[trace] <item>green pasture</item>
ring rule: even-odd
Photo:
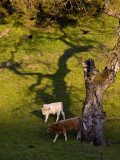
[[[84,75],[82,66],[83,62],[89,58],[94,59],[96,67],[102,72],[105,66],[107,60],[107,56],[116,43],[118,37],[117,37],[115,28],[118,24],[118,21],[114,18],[102,15],[98,18],[94,19],[81,18],[77,24],[66,25],[62,28],[57,24],[45,28],[37,27],[32,27],[28,28],[23,26],[17,25],[12,22],[11,27],[8,33],[0,39],[0,117],[0,160],[52,160],[56,159],[61,160],[65,159],[68,160],[101,160],[101,153],[103,156],[103,160],[120,160],[120,80],[120,71],[118,72],[114,83],[105,93],[104,98],[103,107],[107,115],[104,131],[105,136],[109,144],[107,147],[96,147],[76,140],[76,132],[72,131],[68,132],[68,141],[64,143],[64,136],[61,134],[56,143],[52,144],[55,135],[52,133],[47,134],[47,125],[54,122],[56,117],[51,115],[46,123],[43,122],[43,117],[40,110],[42,105],[44,104],[61,101],[63,102],[64,110],[67,118],[78,116],[81,116],[82,109],[85,98],[85,94]],[[0,32],[2,32],[8,25],[0,25]],[[81,29],[88,30],[88,34],[83,34]],[[31,40],[28,36],[32,34],[34,36]]]

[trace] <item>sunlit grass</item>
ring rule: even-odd
[[[0,159],[3,160],[7,159],[12,160],[21,160],[58,159],[71,159],[92,160],[100,159],[101,153],[103,151],[103,159],[110,160],[119,159],[118,146],[111,143],[109,147],[96,147],[76,141],[76,132],[68,132],[68,142],[64,143],[64,137],[62,134],[58,139],[55,145],[51,144],[55,134],[49,134],[46,132],[48,124],[55,122],[55,116],[50,116],[47,124],[43,124],[43,117],[40,110],[42,105],[45,103],[49,103],[59,101],[63,102],[66,118],[77,116],[81,117],[83,104],[85,99],[85,93],[84,76],[82,64],[86,59],[91,58],[95,60],[96,67],[101,71],[103,70],[107,59],[105,55],[107,53],[113,48],[118,37],[113,35],[115,32],[113,26],[118,24],[114,18],[108,18],[102,14],[103,22],[99,18],[95,20],[93,19],[83,22],[81,26],[68,26],[61,31],[59,28],[50,28],[47,30],[40,28],[26,28],[21,26],[17,27],[13,26],[7,34],[0,39],[0,88],[1,92],[0,97],[0,124],[1,128],[0,135]],[[103,107],[106,112],[108,118],[120,118],[120,87],[119,82],[120,72],[119,72],[113,85],[105,92]],[[111,119],[106,121],[105,128],[105,136],[109,142],[111,140],[116,141],[120,140],[119,132],[120,128],[119,124],[119,120],[114,120]],[[87,35],[82,33],[81,29],[85,29],[90,31]],[[0,26],[0,31],[4,30],[6,26]],[[27,38],[30,34],[34,35],[32,39]]]

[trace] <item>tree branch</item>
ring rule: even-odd
[[[102,74],[101,74],[103,77],[103,81],[101,85],[102,85],[103,91],[105,91],[114,81],[114,77],[115,79],[116,74],[119,70],[120,64],[120,57],[118,52],[112,51],[109,55],[108,60],[109,58],[109,61],[106,66]]]

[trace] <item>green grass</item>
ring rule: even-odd
[[[116,144],[120,139],[120,120],[115,118],[120,118],[120,84],[119,86],[120,71],[117,75],[114,84],[105,92],[103,106],[108,118],[114,118],[112,119],[107,119],[104,130],[105,136],[111,146],[107,147],[97,147],[84,143],[80,143],[80,141],[76,141],[76,131],[68,132],[68,142],[64,142],[64,137],[62,134],[58,139],[56,144],[52,145],[52,141],[54,138],[54,134],[49,134],[46,132],[48,124],[54,122],[56,117],[50,116],[47,124],[43,124],[43,117],[40,110],[42,105],[45,103],[49,103],[59,101],[63,102],[66,118],[77,116],[81,117],[83,104],[85,99],[85,93],[84,76],[82,64],[86,59],[91,58],[95,60],[96,67],[101,71],[103,70],[107,59],[105,55],[113,48],[116,42],[117,38],[115,35],[115,27],[118,23],[116,19],[109,17],[105,15],[101,15],[101,17],[96,19],[91,19],[88,21],[84,19],[80,19],[80,26],[66,26],[62,31],[58,28],[49,28],[45,29],[39,28],[26,28],[21,26],[17,27],[13,25],[8,34],[0,39],[0,63],[2,67],[0,70],[0,91],[1,89],[0,99],[0,160],[35,160],[44,159],[42,160],[67,159],[96,160],[100,159],[101,151],[103,154],[103,159],[108,160],[119,159],[120,154],[119,151],[120,144]],[[86,35],[82,33],[81,28],[91,31]],[[0,32],[4,30],[7,26],[0,25]],[[30,34],[34,35],[32,40],[27,38]]]
[[[55,144],[50,143],[53,141],[54,134],[48,134],[46,131],[47,124],[43,124],[42,122],[38,122],[29,124],[25,123],[17,125],[1,125],[0,138],[0,159],[3,160],[7,159],[12,160],[25,160],[34,159],[32,160],[46,159],[44,160],[50,159],[54,160],[56,158],[60,160],[65,159],[70,160],[68,159],[73,159],[73,160],[77,159],[88,160],[92,160],[100,159],[101,157],[101,151],[103,155],[103,159],[108,160],[117,159],[119,160],[119,145],[113,144],[111,146],[105,147],[98,147],[92,146],[88,144],[82,143],[81,142],[76,140],[76,134],[73,130],[73,132],[68,132],[68,142],[64,142],[64,138],[62,134],[58,139]]]

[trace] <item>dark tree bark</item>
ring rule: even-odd
[[[110,56],[110,60],[104,70],[100,75],[99,71],[95,68],[94,61],[95,60],[90,59],[86,60],[83,65],[84,70],[84,74],[86,91],[86,97],[82,112],[83,128],[83,135],[87,141],[91,143],[91,144],[100,145],[106,145],[106,141],[104,137],[103,131],[104,125],[106,118],[106,114],[103,110],[103,97],[104,93],[109,86],[111,86],[114,81],[114,78],[119,69],[119,57],[117,53],[118,52],[111,52]]]
[[[109,60],[103,72],[101,73],[97,70],[94,64],[94,60],[90,59],[84,61],[83,65],[84,71],[84,75],[86,91],[86,97],[84,105],[82,111],[83,131],[83,137],[84,137],[86,141],[90,142],[92,144],[98,145],[98,146],[102,145],[106,145],[107,143],[105,139],[103,131],[104,125],[106,118],[106,114],[103,109],[103,97],[104,93],[107,89],[107,88],[111,86],[114,81],[115,76],[119,69],[120,63],[120,37],[119,37],[117,43],[114,48],[112,52],[110,52],[108,59]],[[109,0],[104,0],[105,3],[104,8],[104,13],[105,13],[110,16],[116,17],[116,18],[120,19],[120,13],[109,10]],[[120,26],[118,26],[118,30],[117,31],[119,36],[120,36]]]

